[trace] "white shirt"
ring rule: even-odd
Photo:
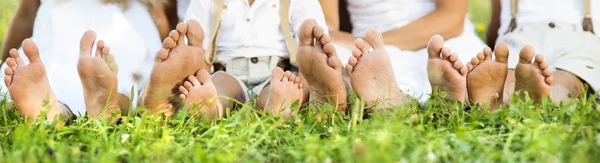
[[[263,56],[274,56],[285,57],[289,55],[286,46],[284,36],[281,29],[280,6],[280,0],[257,0],[250,6],[247,0],[225,0],[224,3],[227,7],[222,10],[221,25],[221,29],[217,38],[217,61],[225,62],[237,57],[244,57],[249,58]],[[297,42],[296,36],[302,23],[309,18],[315,19],[320,26],[327,28],[324,16],[318,0],[292,0],[290,6],[289,15],[292,31]],[[195,19],[201,24],[205,32],[204,47],[208,47],[211,30],[211,24],[214,4],[212,0],[192,0],[186,16],[186,20]]]
[[[177,0],[177,13],[179,20],[184,20],[187,12],[188,7],[189,9],[190,0]]]
[[[519,24],[536,23],[543,23],[553,21],[557,21],[575,24],[582,24],[584,12],[583,0],[519,0],[517,19],[517,27]],[[511,0],[501,0],[501,26],[498,31],[499,36],[502,36],[506,32],[511,20]],[[591,13],[594,26],[594,31],[600,31],[600,8],[600,3],[596,0],[591,0]]]

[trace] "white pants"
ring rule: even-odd
[[[536,53],[544,54],[545,61],[549,63],[549,67],[554,70],[558,69],[570,72],[587,82],[594,91],[600,90],[600,38],[592,33],[583,31],[581,24],[572,24],[561,22],[545,22],[536,24],[519,24],[515,30],[499,38],[498,41],[502,41],[506,42],[510,52],[508,64],[510,68],[514,69],[519,61],[519,55],[520,51],[524,46],[529,45],[533,47]]]
[[[386,45],[386,49],[390,58],[392,64],[392,68],[398,85],[401,91],[417,99],[422,104],[429,99],[432,89],[428,79],[427,68],[427,64],[428,58],[427,49],[425,48],[414,51],[404,51],[394,46]],[[456,52],[459,56],[459,60],[465,64],[468,62],[480,52],[486,46],[473,32],[465,31],[466,33],[458,37],[452,39],[446,40],[445,47],[448,47],[452,52]],[[351,50],[341,46],[335,45],[338,56],[344,65],[348,64],[348,60],[352,55]]]

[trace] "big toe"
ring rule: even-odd
[[[310,46],[314,45],[314,33],[313,31],[317,24],[316,20],[312,19],[308,19],[304,21],[300,28],[299,33],[300,46]]]
[[[281,81],[284,75],[284,73],[283,69],[282,69],[278,67],[277,67],[273,69],[272,72],[271,77],[272,81]]]
[[[444,45],[444,38],[440,35],[434,35],[430,40],[427,47],[427,50],[429,58],[439,58]]]
[[[520,57],[519,62],[525,64],[530,64],[534,56],[535,52],[532,46],[525,46],[520,52],[519,59]]]
[[[382,34],[379,32],[374,28],[370,28],[366,30],[366,38],[365,38],[367,42],[372,46],[370,47],[377,48],[381,48],[385,46],[384,43]]]
[[[195,20],[191,20],[187,22],[188,29],[186,35],[188,40],[188,44],[191,46],[202,47],[204,38],[204,33],[203,29],[199,23]]]
[[[38,46],[32,41],[33,40],[27,39],[23,41],[22,46],[25,54],[30,62],[30,63],[34,63],[41,62]],[[91,47],[90,48],[91,50]],[[18,57],[18,54],[17,55]]]
[[[509,50],[507,46],[504,42],[501,42],[496,45],[494,50],[495,56],[496,61],[502,63],[506,63],[508,62]]]
[[[89,30],[85,32],[80,41],[80,55],[91,56],[93,45],[96,39],[96,33],[93,31]]]

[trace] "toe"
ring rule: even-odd
[[[179,96],[182,101],[185,101],[186,99],[186,95],[182,94],[179,95]]]
[[[508,63],[509,50],[507,46],[504,42],[500,42],[495,46],[495,50],[494,55],[495,53],[495,59],[497,62],[504,63]]]
[[[283,69],[279,67],[277,67],[272,70],[272,72],[271,77],[272,81],[281,81],[283,79],[284,73]]]
[[[467,70],[469,72],[471,72],[473,70],[474,66],[473,67],[472,62],[471,64],[470,62],[466,64]]]
[[[474,67],[478,65],[480,61],[481,60],[477,58],[473,58],[472,60],[471,58],[470,64]]]
[[[454,62],[458,61],[458,54],[454,53],[452,53],[448,58],[448,59],[450,62]]]
[[[174,41],[178,42],[177,43],[177,45],[185,45],[185,36],[188,30],[188,28],[187,24],[181,23],[179,23],[176,27],[176,29],[179,35],[179,39]]]
[[[291,74],[288,81],[293,83],[294,82],[296,81],[297,77],[297,76],[290,72]]]
[[[321,44],[324,45],[331,43],[332,38],[331,37],[330,35],[326,34],[322,36],[320,40]]]
[[[355,67],[349,64],[347,65],[346,66],[346,70],[348,74],[352,74],[354,68]]]
[[[5,76],[4,79],[5,85],[8,87],[10,87],[12,83],[12,76]]]
[[[14,70],[11,68],[6,68],[4,74],[5,72],[5,76],[10,76],[14,75]]]
[[[440,54],[444,45],[444,38],[440,35],[434,35],[429,41],[428,43],[427,50],[429,58],[440,58]]]
[[[175,39],[172,37],[168,37],[164,39],[163,43],[162,47],[163,45],[163,48],[167,49],[171,49],[175,47],[177,45]],[[175,33],[177,33],[176,31]]]
[[[190,81],[194,86],[198,86],[201,85],[201,84],[197,78],[198,77],[193,76],[195,75],[192,75],[188,76],[188,81]]]
[[[156,53],[155,60],[157,62],[161,62],[167,59],[168,57],[169,50],[162,48]]]
[[[546,70],[542,70],[542,74],[544,77],[548,77],[552,75],[552,71],[549,69],[544,69]]]
[[[83,56],[88,56],[88,57],[92,55],[92,49],[96,39],[96,34],[94,31],[90,30],[89,30],[85,32],[80,41],[80,55]]]
[[[329,43],[330,44],[325,44],[323,48],[324,52],[330,57],[334,57],[337,58],[337,53],[335,48],[333,44]]]
[[[325,35],[325,29],[322,27],[317,25],[317,26],[314,27],[313,33],[314,37],[318,40],[321,40]],[[318,46],[320,46],[325,45],[319,41],[317,41],[315,45]]]
[[[10,58],[9,56],[6,60],[6,63],[9,68],[13,69],[13,70],[17,68],[18,66],[13,57],[12,59],[12,56],[16,54],[17,56],[19,55],[17,51],[15,50],[17,49],[12,49],[9,54],[10,54]]]
[[[382,34],[379,32],[374,28],[368,28],[366,31],[366,36],[365,38],[367,42],[371,45],[371,47],[378,49],[379,48],[384,48],[384,43]]]
[[[328,65],[335,69],[336,70],[341,70],[342,65],[340,60],[335,56],[332,56],[328,58]]]
[[[188,88],[187,90],[184,86],[180,86],[179,89],[179,91],[183,94],[188,94],[189,93]]]
[[[453,66],[456,70],[460,70],[463,66],[464,68],[464,66],[461,61],[455,61],[457,62],[453,62]]]
[[[189,81],[185,81],[183,85],[186,89],[191,90],[193,88],[193,84]]]
[[[349,62],[348,60],[348,64],[352,66],[356,66],[358,64],[358,60],[354,57],[350,57]]]
[[[442,48],[441,53],[441,58],[446,59],[448,59],[451,54],[451,52],[449,48],[444,48],[446,47]]]
[[[180,36],[179,32],[175,29],[176,30],[171,30],[169,33],[169,37],[166,37],[172,39],[174,44],[176,44],[176,41],[178,41],[180,37]]]
[[[479,61],[483,61],[485,58],[485,56],[483,52],[479,52],[476,57]]]
[[[519,63],[528,64],[532,63],[532,60],[534,56],[534,50],[532,46],[525,46],[521,51],[519,57]]]
[[[196,78],[200,81],[199,82],[203,84],[211,83],[212,81],[211,76],[208,72],[207,70],[203,69],[199,70],[196,74]]]
[[[492,58],[492,52],[491,48],[487,47],[486,46],[483,50],[484,59],[487,60],[491,60]]]
[[[468,75],[469,70],[468,66],[461,66],[463,67],[459,69],[459,71],[461,75],[461,76],[466,77],[467,73]]]
[[[539,68],[542,70],[548,69],[549,68],[549,64],[546,62],[543,62],[539,63]]]
[[[545,79],[546,84],[551,85],[553,84],[554,78],[553,76],[550,76]]]
[[[312,19],[308,19],[304,21],[300,28],[299,33],[299,40],[300,46],[313,46],[314,44],[314,40],[315,36],[312,34],[314,33],[313,31],[315,27],[317,24],[316,20]]]
[[[15,63],[16,63],[17,67],[20,66],[24,66],[24,62],[20,55],[16,49],[14,49],[10,51],[10,54],[9,52],[11,59],[12,57]]]
[[[203,29],[199,23],[195,20],[191,20],[187,22],[188,29],[187,33],[186,37],[187,36],[189,46],[201,47],[202,48],[204,37],[205,36],[204,33]]]
[[[302,83],[300,77],[296,77],[295,82],[294,80],[294,84],[301,84]]]
[[[534,61],[536,64],[536,65],[540,65],[543,61],[544,63],[544,55],[542,54],[538,54],[537,56],[536,54]]]
[[[104,58],[102,51],[102,50],[104,46],[104,42],[103,40],[99,40],[97,43],[95,57],[100,58]],[[88,56],[86,55],[81,55],[84,56]]]
[[[353,49],[352,52],[352,56],[358,59],[359,57],[360,59],[363,53],[362,52],[362,51],[357,48],[358,49]]]
[[[369,51],[369,49],[367,45],[366,41],[361,38],[359,38],[355,40],[355,45],[360,52],[361,52],[360,55],[365,54],[367,54]],[[359,58],[361,57],[356,57]]]
[[[292,74],[290,71],[286,71],[283,76],[282,80],[280,81],[287,82],[289,81]]]

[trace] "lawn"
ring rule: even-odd
[[[438,93],[422,107],[415,101],[406,105],[381,112],[361,114],[365,112],[353,94],[349,113],[336,113],[334,107],[327,105],[314,109],[304,109],[300,114],[285,121],[267,116],[246,104],[243,108],[228,113],[229,117],[214,121],[206,121],[190,117],[183,112],[169,119],[140,113],[135,116],[125,116],[118,125],[111,125],[107,122],[81,118],[69,125],[56,127],[53,123],[26,124],[11,104],[0,102],[0,162],[138,162],[143,159],[147,162],[402,162],[592,162],[597,162],[600,158],[600,110],[593,98],[586,96],[568,103],[557,105],[545,100],[535,105],[531,99],[513,98],[510,104],[490,113],[486,106],[475,106],[465,109],[454,103],[443,100],[444,93]],[[480,35],[483,33],[489,12],[489,2],[481,0],[471,0],[469,10]],[[0,29],[4,30],[17,1],[0,0]]]

